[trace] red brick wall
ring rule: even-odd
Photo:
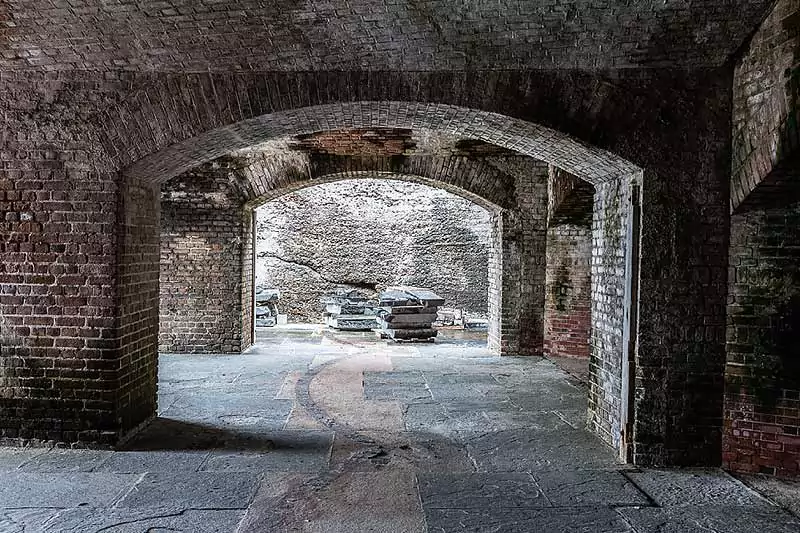
[[[95,138],[81,113],[60,90],[66,84],[59,76],[11,75],[4,74],[0,100],[4,120],[0,121],[0,322],[0,442],[27,443],[45,441],[109,443],[117,437],[115,405],[117,397],[116,264],[118,189],[107,159],[95,151]],[[99,84],[74,80],[69,85],[74,94],[95,89]]]
[[[556,356],[589,358],[590,350],[589,338],[591,326],[591,285],[590,270],[591,248],[591,227],[587,225],[562,224],[548,228],[547,241],[545,304],[544,335],[545,353]]]
[[[251,231],[251,214],[244,211],[242,198],[226,172],[206,174],[208,167],[179,177],[166,184],[162,190],[160,299],[159,351],[164,352],[191,353],[236,353],[250,344],[250,327],[244,324],[250,315],[249,304],[245,317],[243,283],[253,284],[244,275],[244,270],[252,271],[252,263],[243,269],[244,254],[253,247],[244,229]]]
[[[725,410],[723,445],[724,464],[727,468],[742,472],[759,472],[787,477],[800,475],[800,202],[788,207],[754,210],[735,215],[732,220],[731,231]]]

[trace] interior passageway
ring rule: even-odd
[[[436,344],[391,344],[364,333],[333,333],[310,324],[259,331],[255,347],[240,355],[161,355],[158,418],[118,450],[1,449],[0,471],[4,471],[0,499],[7,508],[0,516],[0,531],[71,531],[314,532],[444,532],[467,531],[538,532],[591,531],[648,533],[657,531],[796,532],[800,520],[720,470],[664,470],[635,468],[618,464],[614,451],[586,429],[586,386],[544,358],[492,357],[480,333],[446,332]]]

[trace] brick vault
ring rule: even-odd
[[[701,8],[663,1],[599,8],[581,0],[492,4],[345,2],[305,3],[277,9],[262,2],[90,2],[7,2],[0,10],[0,209],[0,436],[6,444],[49,442],[114,445],[154,416],[160,311],[175,279],[190,279],[217,305],[200,331],[181,330],[179,311],[161,316],[162,340],[208,351],[241,351],[251,344],[253,206],[301,188],[342,178],[400,178],[444,188],[492,210],[492,244],[489,260],[490,345],[499,355],[562,354],[590,358],[589,426],[633,464],[724,465],[737,470],[796,476],[800,470],[800,392],[796,348],[800,288],[797,274],[799,1],[705,2]],[[175,245],[165,274],[161,238],[164,226],[212,244],[199,251]]]

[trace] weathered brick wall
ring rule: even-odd
[[[594,188],[591,184],[568,173],[550,164],[548,176],[548,225],[554,225],[564,223],[569,223],[583,225],[591,225],[592,213],[594,202]]]
[[[116,414],[120,435],[135,428],[150,417],[154,416],[157,405],[157,376],[158,368],[157,351],[159,320],[158,313],[159,291],[159,189],[141,184],[128,178],[121,186],[120,196],[119,235],[119,250],[117,268],[118,295],[117,322],[119,343],[117,356],[119,366]]]
[[[188,173],[168,183],[162,188],[161,211],[161,253],[159,350],[163,352],[218,353],[238,352],[245,348],[243,334],[245,315],[243,311],[243,285],[245,278],[243,264],[247,238],[244,233],[246,220],[241,194],[225,169],[216,169],[207,166],[195,172]]]
[[[544,338],[545,352],[554,356],[577,357],[589,357],[589,347],[591,299],[590,269],[592,240],[591,233],[592,215],[594,208],[594,186],[562,170],[550,165],[548,176],[548,223],[546,267],[546,288]]]
[[[473,316],[485,316],[487,311],[487,250],[489,214],[487,210],[466,199],[436,188],[394,179],[361,178],[322,184],[285,195],[259,208],[257,273],[258,283],[279,289],[282,293],[278,308],[294,322],[319,322],[323,319],[320,298],[338,286],[379,289],[391,285],[427,286],[445,299],[445,306],[462,309]]]
[[[489,311],[491,319],[489,333],[489,347],[505,355],[541,355],[543,347],[543,328],[545,271],[544,258],[546,241],[547,187],[547,164],[532,160],[524,161],[495,158],[491,163],[516,178],[517,209],[504,210],[492,219],[491,249],[489,255]]]
[[[241,266],[242,276],[241,306],[242,312],[241,332],[242,338],[240,347],[242,351],[256,342],[254,336],[255,331],[254,316],[255,267],[256,229],[256,213],[251,209],[246,208],[243,213]]]
[[[507,277],[519,276],[518,292],[505,299],[507,303],[516,303],[516,310],[518,333],[518,351],[520,355],[541,355],[543,350],[545,283],[545,265],[547,206],[547,183],[548,167],[546,163],[532,160],[518,166],[512,172],[517,177],[516,186],[518,209],[517,213],[519,226],[515,236],[519,252],[520,269],[509,270]],[[508,239],[509,233],[505,232],[504,238]]]
[[[756,209],[733,216],[731,226],[725,413],[723,457],[725,467],[742,472],[758,472],[782,476],[798,476],[800,470],[800,317],[800,202],[789,207]]]
[[[800,144],[800,38],[800,0],[779,0],[772,11],[754,35],[736,64],[733,87],[734,102],[733,113],[733,152],[731,194],[731,207],[736,208],[774,168],[778,167],[799,150]]]
[[[618,448],[621,434],[622,371],[623,360],[626,280],[625,276],[626,238],[629,221],[629,196],[628,184],[621,179],[611,183],[596,185],[591,234],[591,354],[590,361],[589,426],[607,442]]]
[[[589,358],[589,338],[591,326],[591,282],[590,269],[592,238],[590,225],[560,224],[548,228],[547,239],[544,333],[544,345],[545,353],[556,356]]]
[[[634,459],[642,463],[711,464],[720,457],[724,331],[730,167],[731,96],[732,72],[726,68],[686,70],[630,69],[607,72],[566,71],[484,72],[356,72],[143,74],[138,93],[121,86],[119,103],[102,102],[81,92],[71,83],[46,94],[61,107],[49,110],[47,102],[37,102],[46,115],[63,116],[67,124],[94,124],[96,136],[116,165],[134,176],[154,181],[170,178],[172,170],[190,168],[235,149],[276,136],[328,129],[388,127],[454,131],[548,161],[593,182],[626,175],[637,165],[644,170],[641,257],[641,291],[636,369]],[[38,116],[15,122],[6,105],[4,145],[33,132],[36,147],[49,144],[48,134],[38,134]],[[85,119],[69,115],[74,108],[84,109],[88,102],[97,102],[97,113]],[[280,113],[284,110],[316,104],[335,104],[328,108]],[[102,85],[108,74],[95,74],[91,84]],[[62,297],[49,287],[39,287],[49,298]],[[30,98],[23,89],[12,94],[15,101]],[[80,175],[61,185],[69,189],[81,181]],[[69,238],[53,237],[53,243],[69,244]],[[87,168],[103,159],[89,155]],[[9,343],[16,348],[24,342],[20,337]],[[593,147],[608,149],[627,161]],[[573,142],[562,134],[569,134],[583,142]],[[9,85],[4,72],[2,87]]]
[[[488,286],[487,311],[489,320],[488,331],[488,348],[496,353],[500,353],[502,323],[501,310],[502,306],[503,260],[502,236],[503,232],[503,211],[498,211],[490,211],[487,259],[487,270]]]
[[[118,190],[106,157],[96,151],[96,136],[87,123],[83,108],[76,104],[90,94],[98,102],[104,98],[95,81],[29,73],[3,74],[0,97],[3,119],[0,123],[0,442],[33,443],[44,441],[107,443],[114,441],[119,431],[116,414],[118,364],[116,319]]]

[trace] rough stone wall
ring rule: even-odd
[[[229,178],[225,169],[211,170],[208,175],[198,172],[186,174],[166,184],[162,190],[161,256],[159,350],[163,352],[212,353],[230,353],[242,351],[247,340],[243,338],[243,262],[246,239],[245,232],[245,217],[239,192]]]
[[[779,0],[772,11],[752,38],[736,65],[733,88],[734,101],[733,114],[733,153],[731,195],[731,207],[736,208],[774,168],[779,167],[800,148],[800,51],[800,0]]]
[[[591,274],[590,270],[592,238],[590,225],[561,224],[548,227],[547,240],[544,334],[544,343],[545,353],[556,356],[588,358],[590,353],[589,337],[591,328]]]
[[[399,284],[429,287],[447,300],[445,306],[460,308],[475,316],[485,316],[487,312],[487,272],[489,212],[474,203],[439,189],[404,181],[361,178],[328,183],[287,194],[258,208],[256,280],[259,285],[264,284],[281,290],[280,310],[289,315],[289,321],[318,322],[322,319],[320,297],[337,286],[376,288]]]
[[[723,458],[726,467],[743,472],[758,472],[782,476],[797,476],[800,472],[800,325],[800,202],[789,207],[756,209],[733,216],[731,227],[725,411]]]
[[[596,190],[592,224],[591,249],[591,352],[590,362],[589,426],[615,448],[619,446],[621,433],[622,371],[624,343],[624,328],[626,281],[625,277],[626,237],[629,221],[629,209],[628,184],[621,180],[613,183],[598,185]]]

